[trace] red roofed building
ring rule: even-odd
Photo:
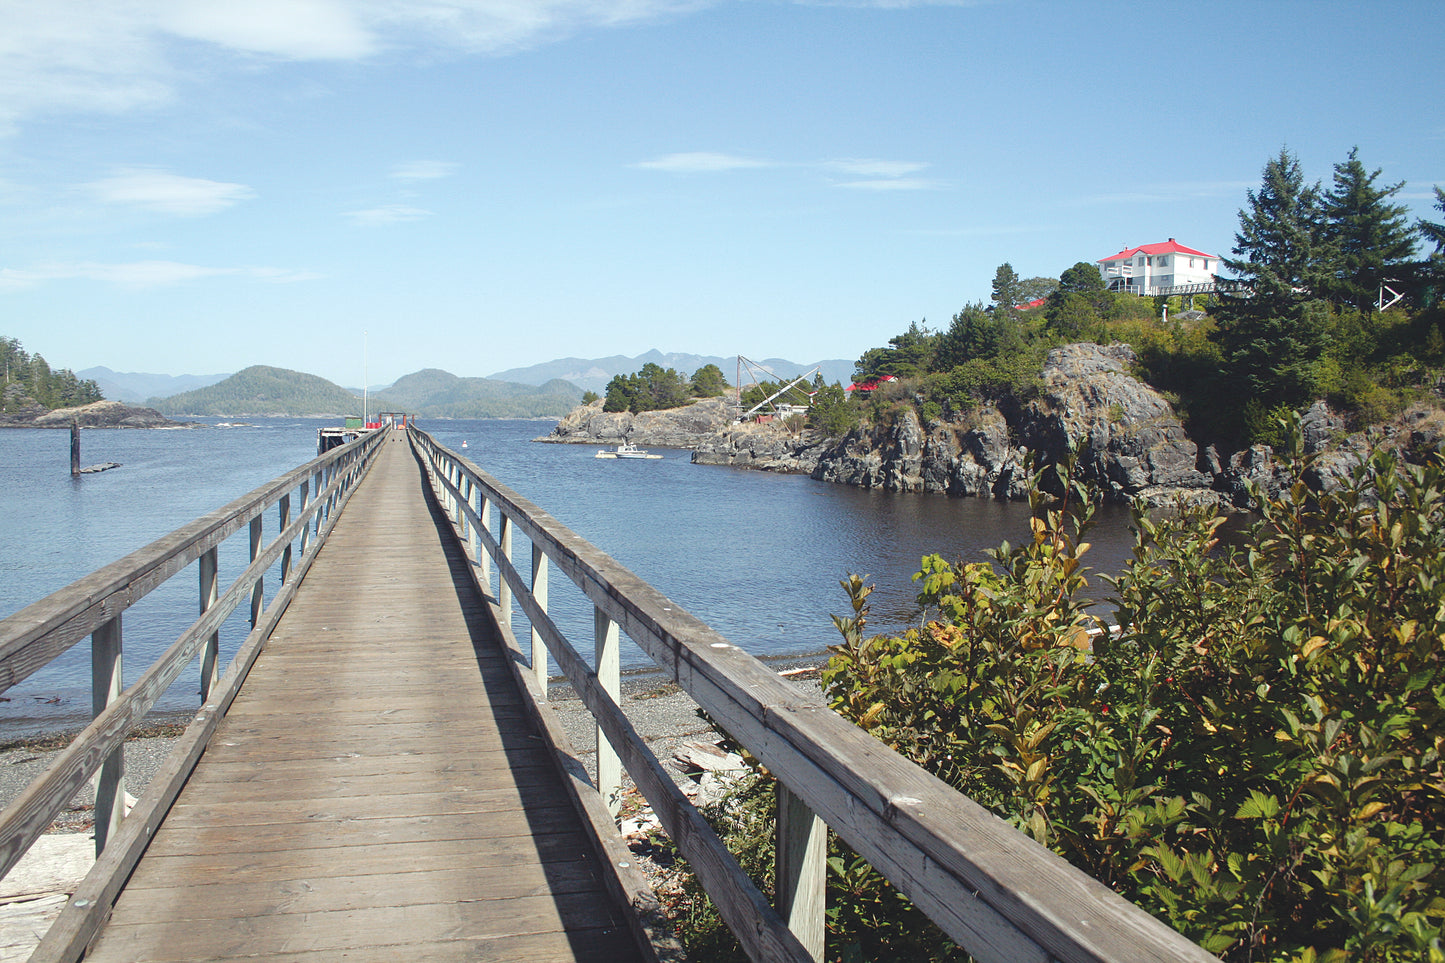
[[[1188,285],[1212,284],[1221,266],[1219,256],[1182,246],[1171,237],[1167,242],[1150,244],[1127,249],[1098,261],[1106,284],[1110,290],[1128,291],[1142,295],[1166,293],[1160,290]]]

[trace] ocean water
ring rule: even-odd
[[[922,494],[896,494],[827,484],[804,477],[691,464],[689,451],[658,449],[658,460],[596,460],[594,447],[532,443],[551,429],[550,421],[438,420],[421,424],[443,444],[463,452],[480,467],[625,565],[748,652],[763,658],[816,655],[838,641],[830,616],[850,611],[839,581],[856,572],[875,583],[871,628],[894,632],[918,621],[913,575],[925,553],[976,562],[987,549],[1028,536],[1028,509],[1023,505]],[[307,419],[262,419],[249,426],[175,430],[93,430],[82,432],[82,464],[119,461],[121,469],[71,479],[67,431],[0,430],[0,619],[315,456],[316,428],[333,422]],[[90,711],[89,648],[82,642],[51,666],[0,697],[0,736],[84,722]],[[194,565],[125,613],[125,682],[133,682],[194,618],[199,604]],[[1129,513],[1121,508],[1101,509],[1088,560],[1097,572],[1120,571],[1132,545]],[[580,651],[591,653],[591,608],[581,594],[555,574],[551,581],[551,613]],[[191,710],[198,704],[197,668],[190,668],[157,707],[167,711]],[[223,589],[245,567],[245,532],[221,546],[220,571]],[[237,614],[221,630],[223,664],[246,634],[245,616]],[[624,638],[623,668],[639,671],[652,663]],[[530,548],[518,537],[515,563],[525,572]],[[1090,593],[1106,599],[1108,587],[1096,576]]]

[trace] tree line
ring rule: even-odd
[[[1260,189],[1248,191],[1231,255],[1221,260],[1233,283],[1210,296],[1156,298],[1108,290],[1096,265],[1079,261],[1055,278],[1021,278],[1008,262],[998,266],[989,301],[967,303],[941,331],[916,322],[884,346],[867,350],[857,361],[855,381],[892,374],[902,381],[861,401],[857,415],[878,420],[918,396],[925,417],[955,416],[1006,395],[1025,401],[1036,390],[1039,365],[1049,348],[1072,341],[1125,341],[1136,349],[1144,378],[1169,397],[1197,439],[1227,447],[1284,440],[1278,435],[1281,417],[1321,397],[1363,425],[1384,420],[1427,393],[1445,360],[1440,293],[1445,287],[1445,225],[1426,220],[1411,222],[1406,208],[1394,200],[1404,183],[1386,184],[1352,152],[1334,167],[1331,185],[1307,184],[1295,156],[1285,149],[1265,164]],[[1436,187],[1436,208],[1445,214],[1445,193]],[[1434,249],[1421,255],[1419,241]]]
[[[41,355],[27,352],[18,339],[0,337],[0,365],[4,371],[4,386],[0,398],[0,412],[12,412],[37,404],[50,409],[80,406],[102,400],[104,396],[94,380],[78,378],[70,369],[52,369]]]

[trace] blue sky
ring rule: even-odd
[[[309,371],[344,384],[383,384],[427,366],[475,376],[561,357],[668,351],[810,360],[856,357],[920,320],[941,328],[966,301],[987,300],[994,269],[1006,260],[1025,278],[1170,237],[1211,253],[1228,253],[1246,192],[1283,145],[1297,154],[1309,179],[1326,179],[1354,145],[1418,216],[1431,216],[1432,185],[1445,185],[1445,15],[1437,2],[919,2],[901,0],[263,0],[0,0],[0,330],[60,367],[217,374],[260,363]]]

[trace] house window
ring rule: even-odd
[[[1158,260],[1158,264],[1161,266],[1167,266],[1169,262],[1167,255],[1161,255]]]

